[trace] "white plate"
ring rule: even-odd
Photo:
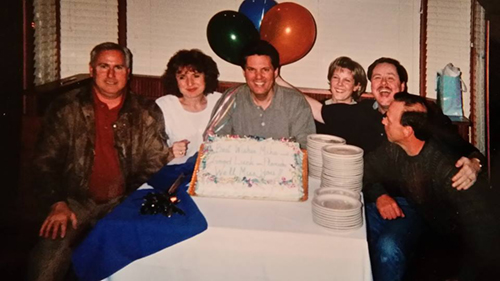
[[[328,222],[316,217],[313,217],[313,221],[319,225],[335,230],[342,231],[347,231],[354,230],[359,228],[363,225],[362,220],[360,223],[350,226],[340,226],[336,224],[331,224],[333,223]]]
[[[323,188],[316,189],[314,193],[315,196],[318,196],[324,194],[337,194],[349,196],[357,200],[360,200],[360,194],[348,189],[341,188],[335,187],[321,187]]]
[[[363,155],[363,149],[360,148],[356,146],[350,145],[345,145],[341,146],[335,145],[327,145],[329,146],[325,146],[321,149],[323,150],[323,155],[346,158],[357,158]]]
[[[323,194],[313,198],[312,203],[317,205],[320,209],[324,208],[325,209],[340,211],[348,211],[359,210],[361,207],[361,202],[351,197],[345,195],[335,194]]]
[[[307,136],[307,141],[312,143],[313,144],[323,143],[324,144],[345,144],[346,140],[340,137],[331,135],[321,134],[311,134]]]

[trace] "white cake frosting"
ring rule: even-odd
[[[302,168],[303,154],[298,143],[285,140],[261,139],[232,136],[223,137],[211,137],[204,145],[199,161],[195,187],[195,193],[200,196],[236,198],[269,199],[276,200],[297,201],[304,197]]]

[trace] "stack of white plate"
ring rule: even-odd
[[[351,197],[357,200],[361,200],[361,194],[352,190],[350,190],[338,187],[323,187],[319,188],[314,191],[314,195],[315,197],[320,195],[327,194],[335,194],[347,196]]]
[[[362,204],[359,198],[359,193],[358,195],[358,199],[352,197],[352,196],[341,194],[329,188],[321,188],[323,191],[315,195],[312,201],[312,207],[313,221],[322,226],[339,231],[348,231],[357,229],[363,225]]]
[[[358,193],[361,191],[363,174],[363,150],[358,147],[350,145],[345,145],[341,146],[335,145],[329,145],[322,148],[323,166],[321,178],[321,187],[337,187],[352,190]]]
[[[346,143],[345,139],[336,136],[320,134],[312,134],[307,136],[307,148],[308,158],[309,172],[309,176],[316,178],[321,178],[323,163],[322,152],[322,148],[327,145],[343,145]]]

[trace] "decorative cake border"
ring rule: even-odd
[[[308,159],[307,150],[305,149],[301,149],[301,150],[303,154],[302,173],[302,177],[304,194],[300,199],[299,201],[306,201],[308,198]],[[198,154],[191,180],[188,190],[188,194],[192,196],[197,196],[195,189],[195,185],[197,180],[197,175],[199,168],[200,163],[203,156],[204,144],[201,144]]]

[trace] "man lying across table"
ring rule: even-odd
[[[486,174],[481,172],[470,189],[461,192],[452,186],[452,178],[457,173],[456,162],[461,155],[456,149],[435,137],[430,121],[428,104],[424,98],[406,93],[397,93],[390,105],[382,122],[388,139],[392,143],[385,143],[374,152],[366,156],[363,192],[367,201],[376,201],[377,217],[367,209],[367,219],[372,226],[371,243],[378,243],[379,235],[387,227],[391,227],[394,240],[406,240],[406,245],[410,247],[418,241],[420,229],[413,227],[417,224],[427,226],[437,233],[446,237],[458,237],[463,255],[461,263],[456,267],[460,268],[460,280],[491,280],[500,263],[500,244],[496,241],[500,235],[499,209],[497,203],[498,191],[490,187]],[[384,269],[378,276],[383,280],[399,280],[409,253],[402,248],[403,255],[396,259],[384,255],[375,262],[374,271]],[[381,204],[387,198],[391,198],[392,204]],[[401,222],[398,230],[392,224],[397,221]],[[405,199],[401,205],[399,198]],[[367,208],[376,208],[368,204]]]
[[[45,115],[42,132],[36,147],[35,167],[38,198],[51,206],[50,211],[42,225],[39,234],[41,238],[32,253],[28,272],[29,280],[63,280],[69,269],[72,249],[93,224],[116,206],[123,197],[136,189],[169,161],[172,157],[166,144],[166,138],[162,113],[156,104],[129,91],[127,85],[131,69],[131,54],[128,49],[114,43],[103,43],[94,47],[91,53],[89,68],[92,83],[90,87],[75,90],[61,96],[53,102]]]
[[[266,41],[261,40],[244,47],[241,58],[241,65],[246,82],[245,84],[235,89],[229,89],[219,100],[212,113],[212,117],[227,103],[229,94],[234,102],[229,112],[218,124],[213,131],[218,135],[248,135],[264,137],[283,138],[293,137],[305,149],[308,135],[316,132],[311,110],[303,95],[296,90],[279,86],[275,82],[279,72],[279,54],[275,48]]]

